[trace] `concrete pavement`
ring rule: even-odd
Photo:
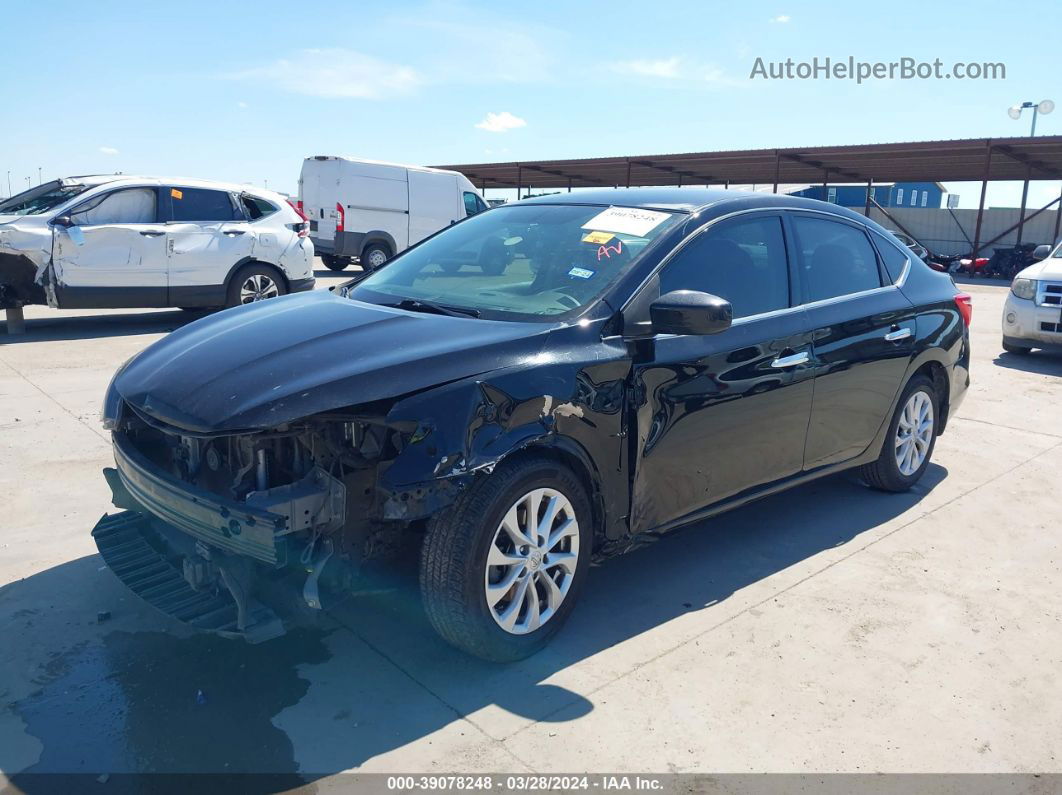
[[[99,469],[111,462],[109,443],[97,421],[99,402],[113,371],[128,357],[190,318],[178,311],[66,312],[29,308],[25,337],[0,339],[0,600],[0,771],[17,772],[270,772],[319,779],[346,770],[399,772],[616,771],[675,772],[1061,772],[1062,716],[1056,677],[1062,666],[1062,545],[1055,520],[1062,452],[1062,357],[1037,353],[1027,359],[1001,353],[999,319],[1006,286],[974,283],[973,387],[942,438],[923,484],[907,495],[870,492],[849,476],[833,477],[684,530],[592,570],[581,604],[550,648],[523,663],[499,667],[468,658],[438,641],[421,613],[413,575],[398,572],[383,590],[354,598],[320,627],[254,647],[191,633],[128,594],[97,556],[88,530],[112,506]],[[323,271],[322,285],[341,280]]]

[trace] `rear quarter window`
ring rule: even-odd
[[[241,203],[249,219],[253,221],[267,216],[277,212],[279,208],[274,205],[270,202],[262,198],[244,194],[240,198]]]
[[[872,238],[880,254],[891,283],[897,282],[902,274],[909,258],[909,251],[900,248],[893,242],[876,232],[872,232]]]

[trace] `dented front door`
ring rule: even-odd
[[[166,306],[168,268],[165,230],[160,224],[100,224],[64,228],[56,225],[53,234],[53,278],[59,308]]]

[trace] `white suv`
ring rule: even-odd
[[[102,175],[66,178],[49,182],[0,202],[0,309],[38,303],[61,308],[178,307],[186,308],[231,306],[313,288],[313,249],[306,220],[279,194],[246,186],[199,180]]]
[[[1034,255],[1039,261],[1019,272],[1014,278],[1004,306],[1002,324],[1004,350],[1018,354],[1028,354],[1033,347],[1062,353],[1062,243],[1051,252],[1049,246],[1043,245],[1037,248]]]

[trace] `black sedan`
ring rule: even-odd
[[[93,534],[116,575],[151,603],[196,626],[257,641],[278,634],[293,615],[283,602],[314,612],[349,593],[369,561],[419,543],[422,599],[431,622],[448,642],[492,661],[520,659],[542,647],[572,611],[592,560],[629,548],[644,534],[660,533],[840,470],[856,468],[870,487],[906,491],[921,478],[969,383],[970,299],[871,220],[834,205],[798,198],[717,190],[653,189],[555,195],[498,207],[443,230],[368,275],[337,288],[240,307],[191,323],[145,350],[117,372],[104,401],[104,423],[112,432],[117,467],[105,471],[121,513],[103,518]]]

